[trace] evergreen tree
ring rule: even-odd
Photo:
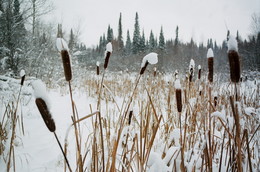
[[[179,27],[177,25],[176,29],[175,33],[176,32],[175,42],[174,43],[174,44],[176,48],[179,42],[179,34],[178,36],[179,32]]]
[[[146,47],[145,42],[145,35],[143,30],[142,35],[140,42],[140,52],[145,52]]]
[[[159,39],[159,49],[161,50],[165,50],[165,41],[163,33],[163,27],[161,27],[161,29]]]
[[[125,51],[126,55],[129,55],[131,53],[132,45],[130,35],[129,30],[127,30],[127,38],[125,47]]]
[[[140,42],[141,38],[140,33],[140,28],[138,18],[138,13],[136,12],[135,22],[134,29],[133,39],[132,48],[134,54],[135,54],[139,53],[140,49]]]
[[[70,34],[69,38],[70,36],[68,46],[71,52],[72,50],[72,53],[75,46],[76,42],[75,41],[75,37],[73,33],[73,30],[71,29]]]
[[[110,42],[114,39],[113,34],[113,29],[109,27],[111,26],[109,24],[107,31],[107,42]]]
[[[149,40],[149,47],[150,51],[153,51],[155,49],[156,45],[154,35],[151,29]]]
[[[118,27],[118,40],[119,50],[122,50],[124,46],[123,38],[122,33],[123,35],[122,30],[122,16],[120,12],[120,15]]]

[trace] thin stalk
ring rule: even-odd
[[[70,172],[72,172],[71,167],[70,168],[69,162],[64,151],[58,138],[56,134],[56,132],[53,132],[55,137],[62,152],[68,167]]]

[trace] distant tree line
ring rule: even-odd
[[[212,48],[215,56],[215,69],[219,71],[224,71],[228,69],[227,56],[227,39],[223,40],[222,44],[218,46],[217,42],[209,38],[206,45],[201,42],[198,46],[194,41],[192,37],[189,42],[185,43],[179,40],[179,27],[176,26],[174,39],[165,39],[162,25],[161,28],[159,38],[157,38],[152,29],[147,40],[144,31],[140,32],[139,17],[136,12],[134,29],[132,39],[130,36],[130,32],[128,29],[126,39],[123,38],[122,23],[122,14],[120,13],[118,25],[118,35],[115,37],[112,27],[108,26],[106,34],[104,33],[99,39],[99,43],[95,48],[87,49],[85,55],[81,57],[81,60],[86,66],[94,68],[95,61],[100,60],[102,63],[103,54],[104,56],[105,47],[108,42],[112,42],[113,48],[114,50],[110,66],[112,66],[110,70],[126,70],[135,71],[139,69],[139,65],[144,55],[150,52],[155,52],[159,54],[159,58],[158,69],[163,72],[168,72],[176,70],[186,70],[191,59],[195,59],[195,63],[199,64],[206,69],[207,67],[206,54],[208,48]],[[249,36],[249,39],[244,39],[239,35],[239,31],[237,31],[236,36],[238,43],[239,52],[241,57],[242,65],[242,70],[260,70],[260,30],[257,35]],[[226,34],[230,34],[228,30]]]

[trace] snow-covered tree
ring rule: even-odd
[[[123,49],[124,45],[123,38],[122,23],[122,14],[120,13],[119,21],[118,28],[118,39],[117,37],[118,41],[118,47],[120,51]]]
[[[139,22],[138,19],[139,21],[138,17],[138,13],[136,12],[135,22],[134,29],[133,39],[132,46],[132,50],[134,54],[135,54],[139,53],[140,49],[140,39],[141,41],[140,30]]]
[[[107,41],[110,42],[114,39],[113,32],[113,30],[110,26],[109,24],[107,31]]]
[[[163,27],[161,27],[161,29],[159,39],[159,49],[161,50],[165,50],[165,41],[163,31]]]
[[[130,35],[129,30],[127,30],[127,37],[125,47],[125,54],[128,55],[131,53],[132,45]]]
[[[155,49],[156,45],[154,35],[152,31],[153,30],[151,30],[149,38],[149,47],[150,51],[153,51]]]
[[[145,42],[145,35],[143,30],[142,35],[140,42],[140,52],[145,52],[146,47]]]
[[[73,52],[73,50],[75,46],[76,42],[75,41],[75,37],[72,29],[71,29],[69,37],[69,41],[68,46],[71,52]]]

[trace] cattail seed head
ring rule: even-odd
[[[56,129],[55,123],[48,109],[47,105],[43,99],[41,98],[36,98],[35,102],[42,117],[46,125],[50,132],[54,132]]]
[[[230,68],[230,73],[231,81],[233,82],[237,82],[235,83],[239,82],[240,78],[240,63],[239,56],[237,52],[238,51],[233,50],[229,50],[228,53],[229,62]]]
[[[109,60],[111,53],[112,52],[106,52],[105,62],[104,64],[104,68],[105,70],[108,66]]]
[[[61,53],[62,61],[63,63],[64,73],[66,81],[70,81],[72,78],[71,66],[70,62],[70,58],[69,54],[67,50],[62,50]]]
[[[20,72],[21,81],[21,85],[25,84],[24,83],[25,77],[25,71],[22,69]]]
[[[142,75],[146,69],[149,63],[150,62],[146,61],[144,66],[141,68],[140,75]]]
[[[155,77],[157,72],[157,68],[155,66],[154,69],[154,74],[153,72],[154,76]]]
[[[176,89],[176,96],[177,108],[178,112],[181,112],[182,110],[182,96],[181,89]]]
[[[133,115],[133,111],[131,110],[129,114],[129,118],[128,125],[132,124],[131,123],[131,120]]]
[[[201,75],[201,66],[199,64],[198,69],[198,78],[200,81]]]
[[[217,102],[218,98],[217,96],[214,96],[214,106],[216,107],[217,106]]]
[[[208,78],[209,82],[213,82],[213,71],[214,61],[213,57],[209,57],[208,60]]]

